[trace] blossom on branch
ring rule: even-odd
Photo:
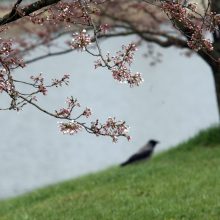
[[[130,140],[132,138],[128,135],[129,129],[130,128],[126,125],[125,121],[115,121],[117,120],[113,117],[109,117],[105,123],[103,124],[100,123],[98,119],[94,122],[91,122],[91,131],[97,136],[101,135],[105,136],[109,136],[111,137],[113,142],[117,142],[118,141],[118,137],[123,136],[127,138],[127,140]]]
[[[86,107],[86,108],[82,114],[84,116],[87,118],[91,116],[92,114],[92,112],[90,108]]]
[[[65,118],[68,118],[70,115],[71,114],[70,109],[67,109],[63,108],[58,111],[55,111],[55,112],[57,116],[61,116]]]
[[[127,46],[123,45],[121,50],[116,52],[116,56],[112,56],[108,53],[105,58],[99,59],[95,62],[95,68],[107,66],[110,71],[111,69],[113,78],[121,83],[128,83],[131,87],[135,86],[139,86],[143,81],[143,79],[141,75],[141,73],[132,73],[130,67],[132,63],[134,60],[134,53],[137,49],[136,45],[133,43],[131,43]]]
[[[73,120],[74,121],[64,122],[59,122],[59,127],[60,131],[64,134],[67,134],[72,135],[77,133],[82,130],[83,127],[78,123]]]
[[[72,43],[71,41],[70,46],[74,49],[78,49],[85,50],[86,47],[91,44],[91,39],[90,35],[85,32],[87,32],[84,28],[82,31],[78,33],[79,32],[74,33],[73,36]]]
[[[213,50],[213,46],[211,40],[205,38],[205,35],[207,31],[211,31],[212,32],[215,27],[215,26],[214,22],[210,22],[215,20],[215,14],[211,12],[210,13],[207,11],[201,22],[197,22],[197,16],[201,14],[200,13],[196,11],[197,7],[197,4],[191,3],[187,4],[184,8],[181,3],[177,2],[163,2],[162,4],[162,8],[173,22],[174,26],[182,32],[186,37],[188,39],[187,43],[189,47],[190,48],[196,52],[200,50],[204,49],[208,51],[212,51]]]
[[[52,85],[57,87],[60,86],[60,88],[63,84],[68,85],[69,85],[69,81],[70,75],[68,74],[64,74],[64,76],[60,79],[52,79]]]
[[[63,121],[58,123],[61,133],[72,135],[84,130],[97,136],[109,136],[115,143],[121,136],[130,140],[128,133],[129,128],[124,121],[117,121],[114,117],[110,117],[102,124],[100,120],[88,121],[93,111],[89,108],[80,109],[80,103],[73,97],[67,98],[66,105],[50,112],[41,107],[36,96],[40,94],[46,95],[51,87],[60,87],[64,85],[69,85],[69,74],[62,75],[58,79],[51,77],[48,84],[45,77],[41,73],[35,76],[27,76],[26,80],[19,80],[19,74],[14,74],[15,68],[25,67],[25,59],[31,55],[37,56],[26,60],[26,64],[49,57],[68,53],[74,50],[87,53],[96,58],[95,68],[107,68],[111,73],[113,78],[118,82],[127,84],[131,87],[138,86],[143,82],[141,73],[132,71],[131,67],[137,47],[135,43],[124,45],[113,55],[104,51],[99,41],[113,37],[138,36],[137,42],[145,42],[158,45],[164,48],[174,46],[196,52],[215,70],[219,72],[220,54],[219,50],[220,34],[220,8],[216,7],[218,0],[203,2],[203,9],[192,1],[184,0],[161,0],[133,1],[123,0],[117,1],[113,0],[109,1],[105,0],[73,1],[63,0],[65,1],[43,1],[39,4],[27,4],[22,1],[17,1],[16,7],[6,8],[10,12],[0,19],[0,31],[2,35],[0,39],[0,87],[0,93],[6,93],[9,98],[8,106],[3,110],[20,110],[27,104],[31,104],[39,110],[55,118]],[[71,42],[67,45],[59,40],[73,33]],[[154,63],[160,61],[159,57],[154,58],[153,52],[149,51],[148,55],[155,59]],[[38,47],[43,54],[29,53]],[[174,28],[168,27],[168,20]],[[20,37],[14,36],[15,32]],[[219,74],[213,74],[214,78]],[[219,81],[216,85],[218,90]]]

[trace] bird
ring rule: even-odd
[[[124,162],[120,164],[121,167],[126,166],[126,165],[134,163],[142,160],[146,160],[150,158],[153,152],[155,147],[159,142],[159,141],[151,139],[152,140],[150,140],[138,151],[130,157]]]

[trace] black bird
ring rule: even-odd
[[[131,156],[128,160],[121,164],[120,165],[120,166],[124,166],[141,160],[146,160],[150,158],[154,150],[154,148],[159,141],[153,140],[149,140],[148,143],[145,144],[138,152]]]

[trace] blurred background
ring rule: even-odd
[[[83,132],[76,135],[70,136],[59,133],[57,120],[46,115],[31,106],[26,106],[22,112],[6,111],[0,112],[1,130],[0,159],[0,199],[17,195],[39,187],[69,179],[100,170],[110,166],[116,166],[137,150],[151,138],[161,141],[156,149],[156,153],[169,148],[189,138],[202,129],[219,122],[213,81],[210,69],[196,54],[189,57],[182,55],[182,51],[177,49],[166,49],[156,48],[162,55],[162,62],[154,66],[148,65],[151,61],[145,57],[146,46],[142,45],[137,52],[132,70],[143,73],[144,83],[136,88],[131,88],[125,84],[120,84],[113,79],[110,72],[105,69],[94,69],[95,58],[85,53],[77,52],[42,60],[29,65],[22,70],[17,69],[14,73],[20,78],[37,74],[41,72],[49,79],[58,77],[66,73],[70,75],[70,86],[50,89],[47,96],[39,96],[38,101],[44,107],[52,111],[65,105],[66,98],[72,96],[78,99],[83,109],[87,106],[92,108],[93,114],[92,119],[98,118],[103,122],[110,116],[114,116],[118,119],[125,120],[130,127],[130,133],[133,139],[129,142],[121,137],[117,143],[113,143],[109,137],[99,137]],[[109,40],[101,44],[103,51],[109,51],[113,54],[120,49],[122,44],[127,44],[136,39],[128,37]],[[7,101],[3,95],[0,105],[4,106]],[[35,56],[40,51],[35,51]]]
[[[7,111],[0,114],[1,125],[0,164],[0,198],[10,197],[42,186],[79,176],[91,172],[103,169],[109,166],[116,165],[123,161],[151,138],[157,139],[161,142],[156,149],[157,152],[164,150],[190,137],[200,130],[218,122],[218,115],[211,72],[201,59],[196,56],[187,57],[180,55],[180,51],[172,49],[157,49],[163,54],[162,63],[155,66],[150,66],[148,60],[144,57],[145,47],[141,46],[136,54],[133,70],[143,73],[144,82],[140,87],[132,88],[125,84],[119,84],[112,78],[111,73],[104,69],[94,70],[94,58],[85,53],[76,52],[61,56],[46,59],[32,64],[22,70],[16,70],[17,76],[37,74],[42,72],[50,78],[57,76],[61,73],[71,73],[71,82],[69,86],[56,89],[51,89],[46,97],[39,97],[39,102],[48,109],[53,110],[63,106],[66,97],[72,95],[77,98],[83,107],[91,107],[93,111],[93,119],[99,118],[103,121],[110,116],[115,116],[119,119],[125,120],[129,125],[132,138],[130,142],[122,138],[115,144],[107,137],[98,137],[82,132],[73,136],[63,135],[58,131],[56,119],[47,116],[30,106],[25,107],[22,112]],[[102,43],[102,48],[109,52],[117,51],[122,45],[132,41],[132,38],[117,38],[117,39]]]

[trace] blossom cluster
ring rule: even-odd
[[[84,28],[82,31],[78,33],[79,32],[74,33],[73,36],[72,43],[71,41],[70,46],[74,49],[78,49],[85,50],[87,46],[91,44],[91,36],[85,32],[87,32]]]
[[[56,109],[55,114],[55,116],[61,119],[65,119],[69,120],[67,121],[58,122],[60,131],[64,134],[68,134],[72,135],[77,133],[83,129],[83,128],[87,128],[86,127],[84,123],[79,123],[77,120],[83,116],[87,118],[91,116],[92,114],[92,113],[91,109],[87,107],[83,110],[81,114],[74,118],[72,115],[73,110],[77,107],[81,107],[81,106],[77,99],[74,99],[72,96],[66,100],[67,106],[66,108],[61,108],[61,109],[57,111]]]
[[[123,136],[127,138],[127,140],[130,140],[131,138],[128,134],[129,128],[124,121],[117,121],[115,118],[109,117],[105,123],[104,124],[100,124],[98,119],[94,122],[91,123],[91,131],[98,136],[100,135],[109,136],[111,137],[113,142],[117,142],[118,138],[118,137]]]
[[[60,119],[64,119],[66,121],[62,121],[58,122],[59,126],[58,124],[59,129],[63,134],[67,134],[72,135],[76,134],[84,129],[88,132],[96,135],[97,136],[107,136],[111,137],[113,142],[117,142],[119,136],[120,137],[126,137],[128,141],[132,138],[128,135],[129,128],[124,121],[117,121],[115,118],[109,117],[105,123],[100,123],[98,119],[96,121],[92,121],[90,125],[90,126],[83,122],[83,123],[78,121],[81,117],[85,117],[87,118],[91,116],[92,112],[90,108],[86,107],[79,116],[75,117],[72,116],[73,111],[76,107],[80,107],[80,105],[77,100],[72,97],[69,98],[67,98],[67,105],[69,105],[65,108],[61,108],[59,111],[55,111],[55,116]]]
[[[9,68],[19,66],[23,68],[25,65],[22,59],[21,59],[17,56],[17,52],[18,52],[15,48],[12,40],[7,40],[0,38],[0,63],[7,69],[11,69]]]
[[[92,114],[92,112],[90,108],[86,107],[87,108],[83,111],[82,115],[86,117],[87,118],[91,116]]]
[[[184,8],[181,3],[165,2],[163,2],[162,6],[163,10],[167,13],[169,17],[174,23],[175,27],[181,31],[183,31],[186,36],[188,40],[188,46],[193,50],[198,51],[202,49],[204,49],[208,51],[212,51],[213,50],[213,46],[211,41],[210,40],[205,38],[205,34],[204,33],[208,31],[213,31],[214,26],[217,25],[212,22],[210,22],[210,17],[212,20],[216,20],[214,15],[213,13],[205,14],[202,20],[202,22],[195,22],[196,20],[196,8],[197,5],[192,3],[187,4]]]
[[[138,72],[136,73],[132,73],[130,67],[134,59],[134,53],[137,49],[136,45],[133,43],[131,43],[127,46],[123,45],[121,50],[117,52],[115,56],[112,56],[108,53],[105,58],[100,59],[95,62],[95,68],[108,66],[107,67],[112,71],[112,74],[113,78],[121,83],[128,83],[131,87],[135,86],[139,86],[143,81],[143,79],[141,75],[142,74]]]
[[[55,110],[55,112],[56,116],[58,116],[65,119],[70,118],[71,114],[71,113],[75,107],[80,107],[80,105],[77,100],[78,99],[74,99],[72,96],[69,98],[67,98],[66,103],[67,103],[67,107],[65,108],[61,108],[59,111]]]
[[[61,1],[53,7],[52,6],[49,10],[49,15],[47,16],[47,20],[51,22],[49,23],[56,24],[61,22],[64,23],[69,24],[73,24],[80,23],[81,25],[86,24],[84,25],[88,25],[88,21],[89,17],[85,14],[82,6],[79,1],[75,1],[69,2]]]
[[[100,32],[103,34],[104,34],[109,31],[110,27],[110,25],[106,23],[105,24],[101,24],[99,27]]]
[[[129,128],[125,123],[124,121],[118,121],[114,118],[109,117],[107,120],[104,124],[101,124],[98,119],[96,121],[92,122],[90,127],[86,125],[84,124],[86,123],[81,123],[76,120],[72,119],[72,120],[62,122],[58,122],[60,131],[64,134],[67,134],[72,135],[76,134],[84,129],[90,133],[94,134],[97,136],[110,136],[113,142],[117,142],[119,137],[126,137],[129,142],[131,138],[128,134]],[[89,113],[90,115],[90,111],[89,109]]]
[[[0,70],[0,93],[2,93],[4,91],[10,93],[13,89],[13,87],[9,80],[7,78],[7,73],[6,68],[5,70],[4,68]]]
[[[41,94],[45,95],[47,94],[47,89],[45,85],[44,84],[44,76],[43,78],[42,73],[41,73],[37,76],[31,76],[30,78],[33,82],[33,86],[37,88],[39,93],[43,93]]]
[[[191,39],[187,41],[188,46],[194,50],[194,51],[198,51],[202,49],[203,48],[204,48],[208,51],[212,51],[213,50],[213,46],[212,42],[208,39],[204,39],[202,36],[201,32],[199,30],[198,32],[194,32],[191,37]]]
[[[82,125],[81,125],[77,122],[73,120],[66,122],[59,122],[59,126],[60,132],[64,133],[62,134],[67,134],[72,135],[77,133],[83,129]]]
[[[10,96],[11,100],[10,107],[7,109],[17,109],[16,104],[17,95],[17,91],[15,89],[13,78],[11,73],[11,69],[19,66],[23,68],[25,65],[23,61],[23,60],[18,57],[17,52],[18,52],[14,45],[12,40],[11,39],[7,40],[7,39],[0,38],[0,63],[1,67],[0,74],[0,93],[5,92]]]

